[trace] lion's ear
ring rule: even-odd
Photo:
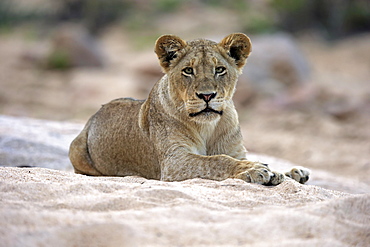
[[[236,65],[240,68],[244,66],[246,61],[246,60],[250,54],[252,49],[251,42],[248,36],[242,33],[236,33],[226,36],[219,44],[220,46],[226,50],[227,54],[235,60]]]
[[[164,69],[167,72],[172,60],[177,57],[177,52],[182,49],[186,46],[186,41],[185,41],[178,37],[173,35],[162,35],[164,36],[159,37],[157,41],[156,42],[155,49],[155,53],[157,54],[160,64]]]

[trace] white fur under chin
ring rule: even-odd
[[[199,133],[203,140],[208,140],[213,134],[218,123],[220,119],[220,117],[218,117],[218,118],[210,121],[201,123],[200,125],[200,129]],[[214,113],[209,113],[212,114],[216,114]]]
[[[198,130],[199,130],[198,134],[200,139],[200,143],[197,143],[200,145],[195,146],[192,151],[193,153],[201,155],[207,155],[206,145],[205,145],[207,142],[212,136],[213,135],[217,125],[219,121],[219,118],[206,122],[201,122],[198,124],[199,128]]]

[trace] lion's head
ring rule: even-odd
[[[211,121],[219,119],[225,109],[226,105],[230,103],[235,90],[237,79],[251,51],[251,43],[249,38],[245,34],[239,33],[235,33],[226,37],[219,43],[208,40],[200,39],[187,42],[176,36],[170,35],[164,35],[159,38],[156,43],[155,50],[164,71],[168,77],[170,94],[171,100],[175,103],[177,110],[190,119],[199,122]]]

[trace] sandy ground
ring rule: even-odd
[[[353,195],[309,185],[302,185],[290,179],[277,187],[268,187],[231,179],[220,182],[198,179],[169,183],[133,177],[118,178],[106,177],[91,177],[42,168],[0,168],[1,193],[0,216],[0,230],[1,246],[247,246],[367,246],[370,240],[370,216],[368,212],[370,205],[370,195]]]

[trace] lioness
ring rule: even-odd
[[[219,44],[203,38],[187,42],[176,36],[163,34],[156,42],[155,51],[165,74],[153,87],[147,100],[143,101],[126,98],[114,100],[104,106],[94,115],[90,119],[83,130],[71,144],[69,156],[76,173],[97,176],[125,176],[136,175],[151,179],[158,179],[166,181],[179,181],[194,178],[201,178],[217,180],[236,178],[249,182],[268,185],[277,185],[286,179],[283,174],[271,171],[267,165],[246,160],[246,150],[242,143],[242,138],[237,115],[232,99],[238,78],[247,59],[251,52],[251,41],[245,34],[237,33],[226,36]],[[294,168],[285,174],[302,183],[308,180],[309,172],[305,169]]]

